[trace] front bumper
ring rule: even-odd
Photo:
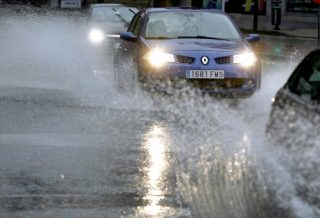
[[[203,93],[219,95],[241,95],[245,96],[252,95],[256,90],[260,89],[261,77],[261,67],[259,62],[254,67],[246,68],[239,66],[241,65],[233,64],[229,64],[218,66],[194,66],[186,64],[170,63],[160,68],[151,67],[146,61],[140,63],[139,74],[139,79],[143,84],[143,86],[156,91],[165,92],[171,88],[181,88],[187,86],[198,89]],[[225,70],[224,79],[190,79],[186,78],[187,70]]]

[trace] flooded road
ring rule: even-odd
[[[195,93],[170,97],[156,96],[141,92],[131,95],[124,95],[114,90],[112,68],[108,66],[112,55],[101,58],[101,51],[89,44],[87,40],[85,20],[82,16],[71,17],[59,15],[19,15],[10,11],[8,16],[0,16],[0,148],[0,212],[2,217],[226,217],[315,217],[320,208],[308,205],[295,197],[287,170],[278,162],[276,153],[265,138],[264,131],[270,110],[271,99],[306,53],[316,45],[313,40],[292,39],[262,36],[260,47],[263,68],[262,89],[251,98],[236,100],[200,96]]]

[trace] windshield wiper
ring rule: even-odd
[[[182,39],[186,38],[190,38],[205,39],[211,39],[218,40],[222,40],[231,41],[228,39],[223,38],[211,37],[199,35],[195,35],[197,36],[179,36],[176,38]]]
[[[137,12],[130,8],[128,10],[134,14],[134,16]]]
[[[128,23],[120,14],[120,12],[114,8],[111,9],[115,12],[115,15],[119,17],[123,22]]]

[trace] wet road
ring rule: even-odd
[[[52,104],[40,105],[36,103],[7,102],[1,101],[1,147],[2,151],[0,156],[1,168],[1,190],[0,201],[5,210],[14,212],[44,209],[54,214],[67,208],[79,208],[90,210],[95,209],[104,211],[102,214],[112,217],[116,217],[125,213],[136,215],[154,213],[158,215],[165,214],[177,215],[179,206],[175,199],[174,186],[174,177],[175,161],[172,157],[168,136],[160,121],[153,117],[153,119],[144,119],[144,116],[152,116],[145,113],[124,112],[101,108],[78,106],[53,106]],[[109,207],[114,210],[109,213]],[[78,216],[75,210],[74,218]],[[156,206],[161,202],[161,206]],[[35,212],[32,217],[39,212]]]
[[[155,106],[149,95],[141,93],[130,96],[118,94],[113,88],[111,71],[103,69],[104,65],[81,36],[84,31],[82,22],[75,18],[59,16],[46,17],[14,15],[0,18],[0,148],[0,217],[192,217],[281,217],[288,214],[286,205],[281,205],[266,190],[273,177],[265,177],[262,158],[267,152],[264,146],[264,128],[270,108],[271,99],[297,63],[316,43],[311,40],[293,40],[264,36],[260,45],[263,65],[263,77],[262,90],[250,99],[238,100],[219,100],[195,96],[183,96],[178,99],[160,99]],[[249,172],[251,168],[259,168],[253,176]],[[272,191],[283,190],[281,186]],[[295,45],[304,45],[302,50]]]

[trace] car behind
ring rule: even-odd
[[[89,11],[89,29],[90,27],[89,37],[90,41],[94,44],[100,44],[104,41],[108,41],[111,38],[115,37],[119,37],[119,34],[127,29],[128,25],[135,13],[137,13],[138,9],[134,7],[129,7],[124,5],[118,4],[91,4]],[[112,38],[110,42],[112,43]]]

